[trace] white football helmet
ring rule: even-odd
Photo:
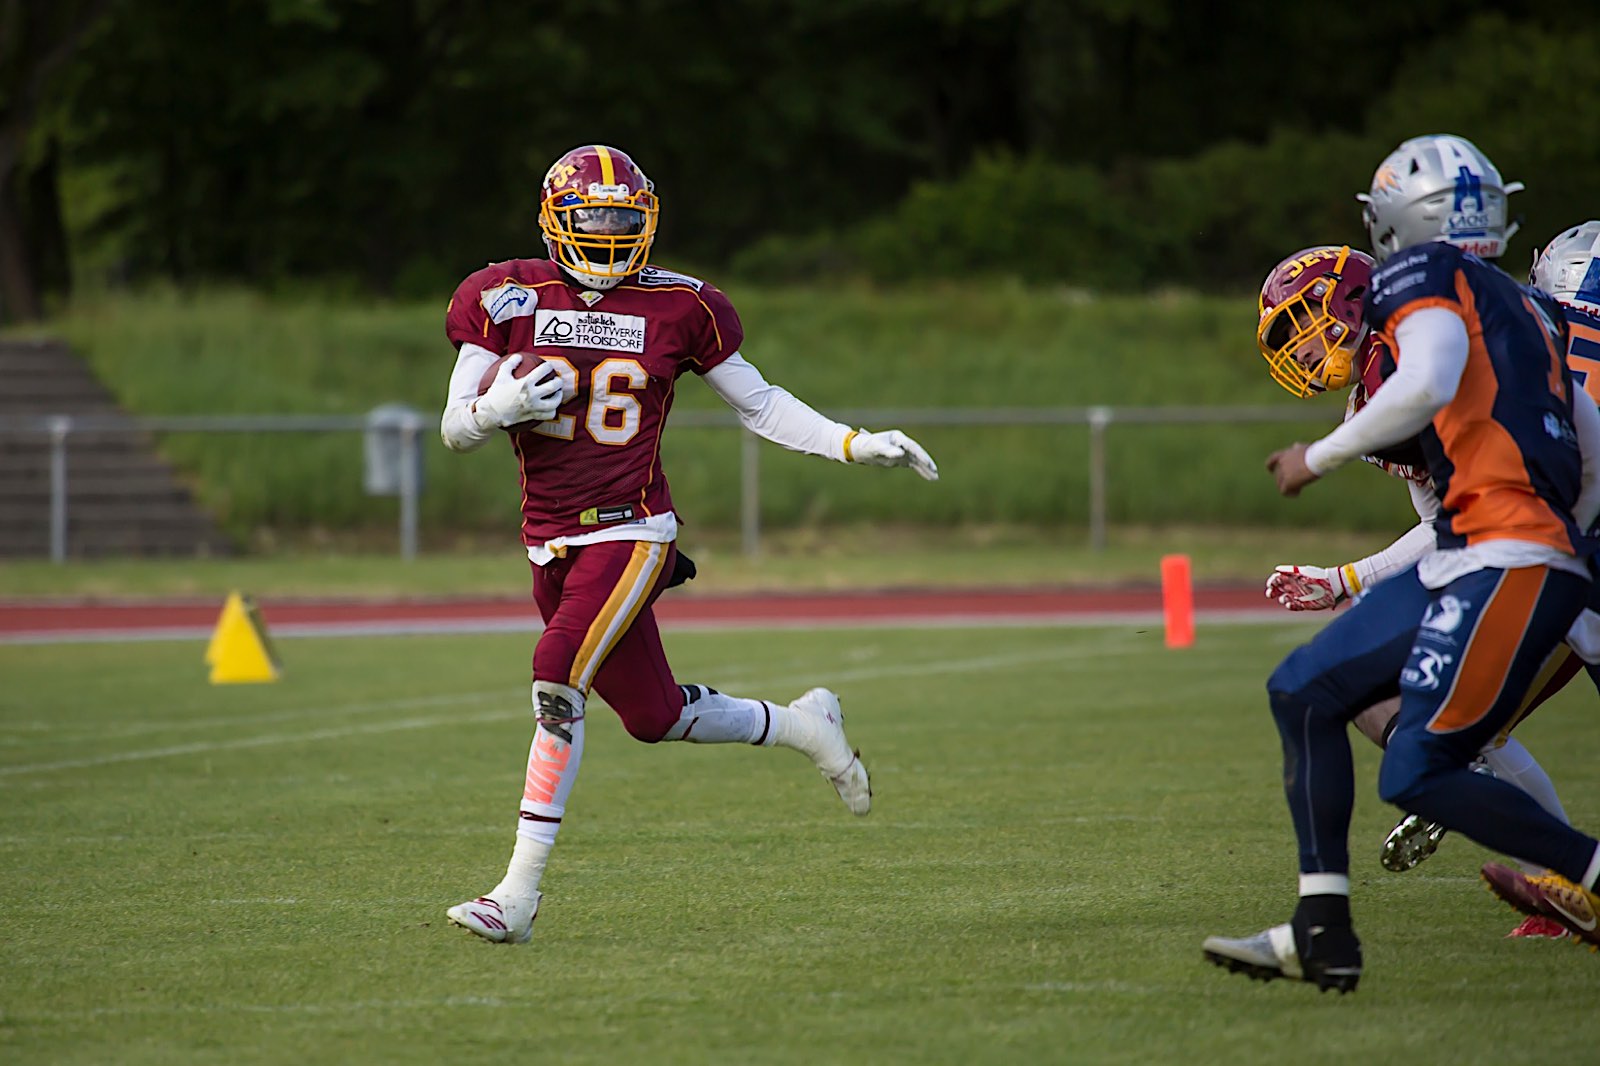
[[[1380,263],[1403,248],[1440,240],[1486,258],[1498,258],[1519,225],[1507,219],[1507,196],[1525,187],[1520,182],[1504,183],[1496,166],[1471,142],[1455,135],[1429,135],[1406,140],[1382,162],[1374,175],[1369,192],[1356,197],[1365,205],[1363,215],[1375,257]]]
[[[1600,312],[1600,220],[1592,220],[1566,230],[1551,240],[1542,251],[1537,251],[1529,279],[1531,284],[1547,292],[1563,303],[1575,304]]]

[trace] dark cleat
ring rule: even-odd
[[[1362,962],[1359,943],[1352,929],[1319,927],[1300,934],[1289,924],[1282,924],[1245,938],[1208,937],[1203,944],[1204,958],[1230,972],[1241,973],[1254,980],[1269,981],[1280,978],[1314,983],[1322,991],[1336,989],[1342,993],[1354,991],[1360,979]],[[1302,952],[1297,944],[1309,940],[1311,950]]]

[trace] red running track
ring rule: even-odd
[[[669,594],[656,603],[656,614],[666,629],[1155,624],[1161,620],[1161,594],[1156,586],[1094,589],[876,591],[828,593],[779,593],[724,595]],[[406,600],[393,602],[277,600],[260,600],[261,613],[272,633],[283,636],[366,635],[413,633],[536,631],[540,622],[530,601],[505,599]],[[127,640],[196,639],[209,635],[220,612],[221,600],[72,602],[0,600],[0,644]],[[1266,600],[1259,587],[1201,587],[1195,590],[1197,617],[1201,623],[1288,621],[1292,617]]]

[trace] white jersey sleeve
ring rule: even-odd
[[[1454,396],[1467,361],[1469,340],[1464,321],[1455,312],[1441,307],[1425,308],[1406,317],[1396,330],[1397,369],[1361,410],[1307,449],[1305,460],[1309,468],[1320,476],[1361,455],[1371,454],[1418,433]]]
[[[446,447],[457,452],[470,452],[480,447],[495,434],[495,427],[482,428],[472,414],[472,406],[478,396],[478,386],[485,372],[500,357],[493,352],[475,344],[467,343],[462,345],[448,385],[446,403],[441,419],[441,437]]]
[[[1436,543],[1435,520],[1439,512],[1439,501],[1431,486],[1407,479],[1407,484],[1419,522],[1382,551],[1339,567],[1346,586],[1353,594],[1408,569],[1434,550]]]
[[[848,461],[844,445],[853,432],[848,426],[825,417],[781,387],[768,383],[757,368],[736,352],[703,374],[703,379],[739,416],[741,423],[752,432],[789,450],[823,456],[841,462]]]

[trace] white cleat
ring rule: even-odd
[[[843,729],[843,716],[839,699],[831,690],[818,687],[808,691],[788,705],[797,720],[798,733],[791,745],[811,757],[821,773],[833,786],[850,811],[858,817],[870,812],[872,795],[869,775],[857,752],[851,748]]]
[[[1303,975],[1290,924],[1284,923],[1251,936],[1240,938],[1208,937],[1202,945],[1206,959],[1233,972],[1240,972],[1253,979],[1266,981],[1277,978],[1300,979]]]
[[[503,901],[485,896],[448,908],[447,915],[451,922],[490,942],[520,944],[531,940],[533,922],[536,918],[542,894],[536,893],[532,900],[507,898]]]

